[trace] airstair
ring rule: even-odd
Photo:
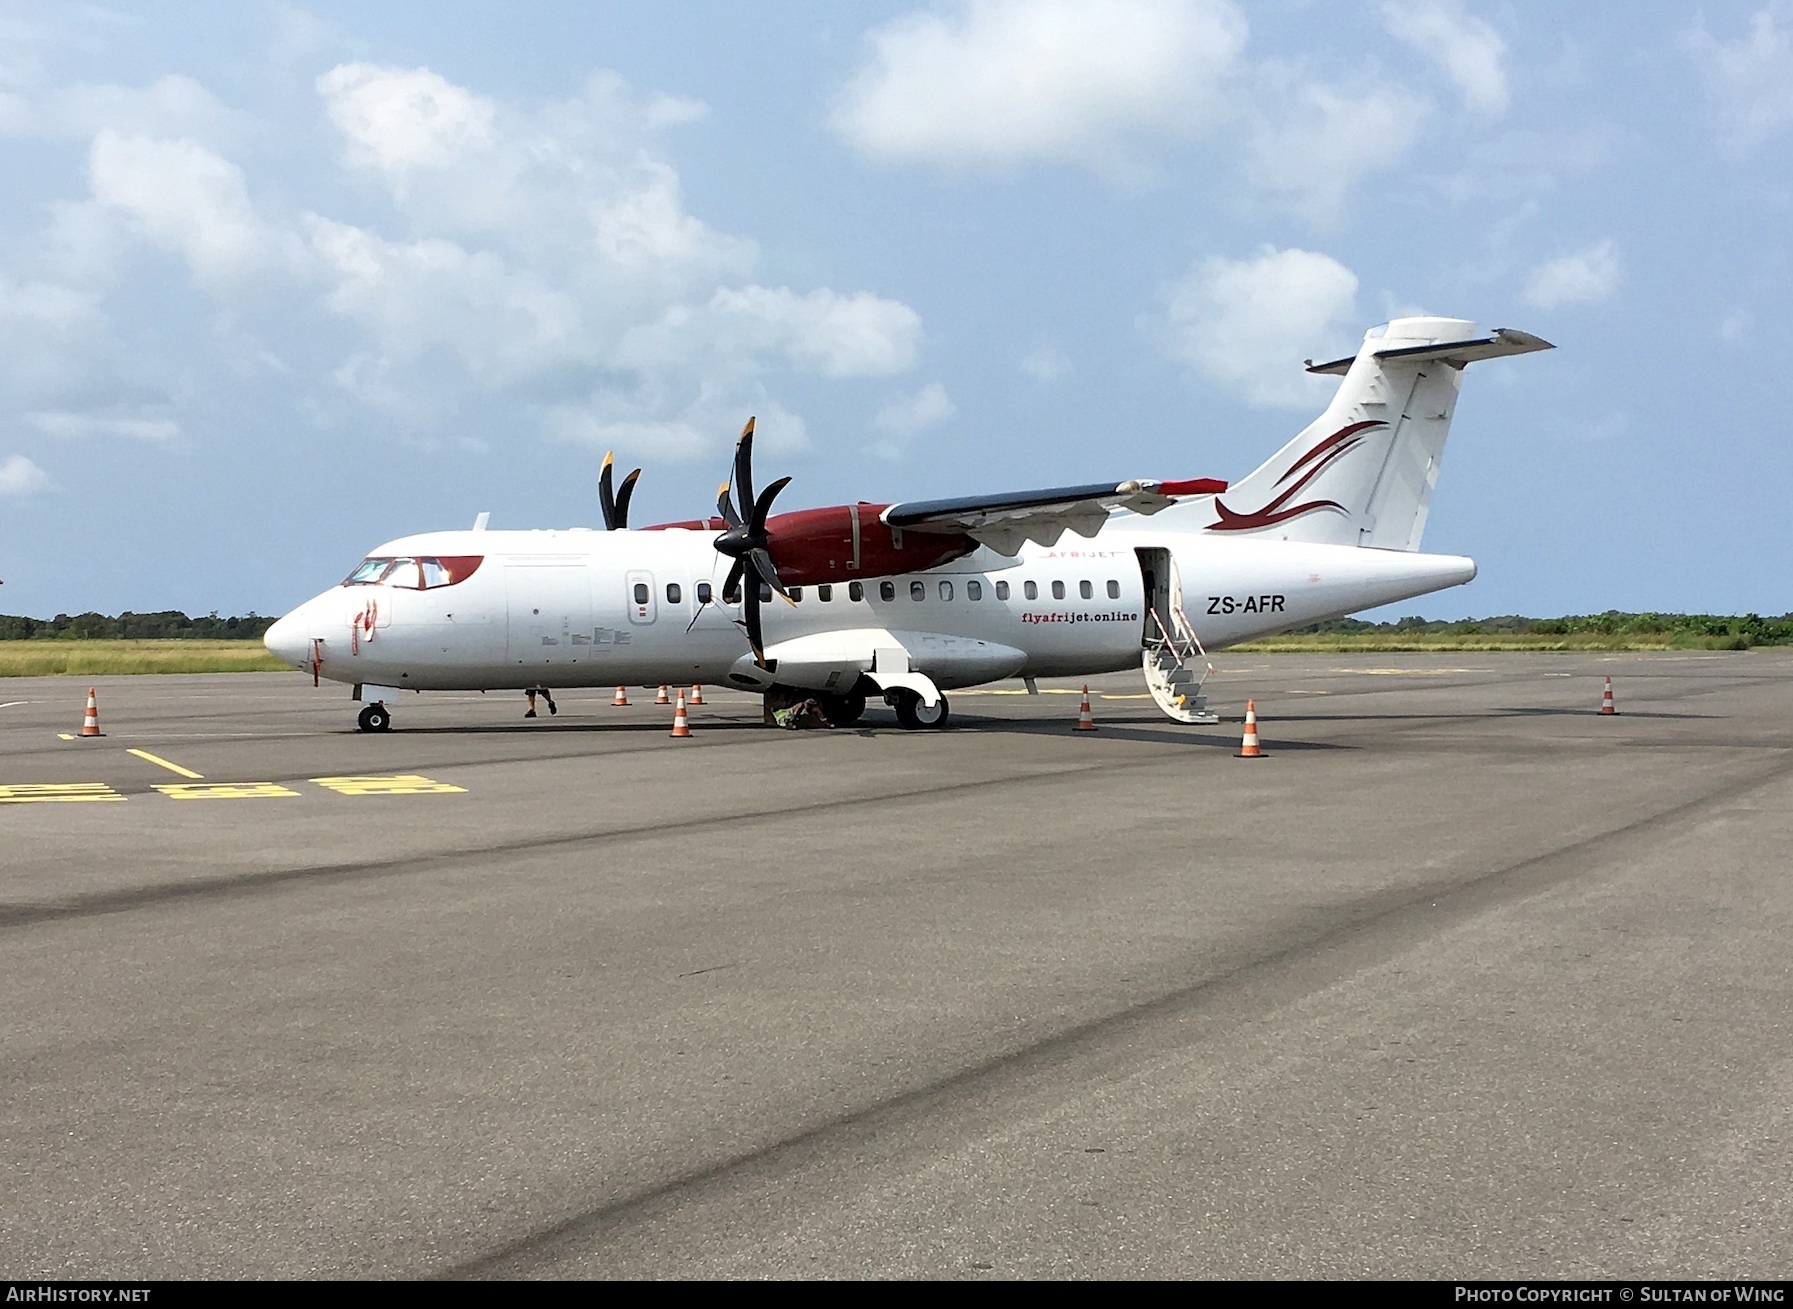
[[[1180,582],[1170,590],[1169,625],[1156,606],[1149,611],[1150,622],[1144,642],[1142,661],[1147,686],[1160,709],[1173,720],[1190,724],[1218,724],[1219,716],[1208,710],[1203,685],[1214,670],[1182,607]]]

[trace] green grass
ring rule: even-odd
[[[1530,651],[1643,651],[1737,649],[1742,645],[1736,637],[1707,636],[1686,632],[1628,633],[1581,632],[1562,634],[1528,633],[1454,633],[1396,632],[1352,633],[1293,633],[1228,647],[1245,653],[1392,653]]]
[[[271,655],[259,641],[166,639],[124,640],[58,640],[0,641],[0,677],[19,677],[69,675],[80,676],[291,671],[289,666]]]

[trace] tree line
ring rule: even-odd
[[[1685,635],[1712,639],[1720,648],[1743,649],[1755,646],[1793,643],[1793,613],[1770,619],[1754,614],[1739,615],[1629,613],[1614,610],[1598,614],[1540,618],[1511,615],[1453,621],[1406,617],[1382,624],[1347,617],[1296,629],[1300,634],[1413,634],[1470,635],[1499,634],[1554,636],[1586,634],[1621,637]]]
[[[245,616],[220,617],[216,612],[195,618],[174,610],[141,614],[127,611],[115,617],[90,612],[77,615],[59,614],[50,620],[0,614],[0,640],[188,639],[197,640],[259,640],[276,619],[251,613]]]

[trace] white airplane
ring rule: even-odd
[[[724,483],[715,518],[628,531],[626,510],[636,473],[613,496],[608,458],[599,484],[608,530],[486,531],[483,513],[472,529],[407,536],[378,547],[340,584],[278,620],[264,637],[269,651],[298,668],[352,687],[362,730],[386,730],[401,692],[713,684],[817,700],[832,723],[852,723],[879,696],[908,729],[945,725],[948,691],[1013,678],[1096,675],[1140,664],[1157,704],[1177,722],[1215,722],[1202,697],[1206,651],[1468,582],[1477,572],[1472,559],[1417,551],[1466,363],[1552,348],[1537,337],[1503,328],[1482,336],[1468,320],[1403,318],[1370,331],[1356,356],[1307,366],[1344,379],[1322,416],[1240,483],[1136,481],[893,505],[857,504],[769,515],[788,477],[753,493],[750,420],[737,447],[733,491]]]

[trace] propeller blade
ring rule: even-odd
[[[637,468],[627,475],[616,495],[614,511],[615,515],[614,525],[607,524],[612,530],[627,529],[629,506],[641,469]]]
[[[607,452],[602,465],[599,480],[599,499],[605,530],[615,530],[617,526],[617,507],[612,485],[613,473],[613,452]]]
[[[765,667],[763,634],[761,624],[759,586],[757,581],[744,589],[744,615],[746,632],[757,663],[761,668]]]
[[[746,566],[745,560],[741,558],[736,558],[724,584],[722,593],[725,603],[729,596],[737,594],[742,582]]]
[[[793,479],[786,477],[780,479],[767,488],[761,495],[757,503],[752,504],[752,517],[750,531],[754,536],[763,538],[766,519],[772,503],[780,492]]]
[[[741,520],[730,499],[730,482],[724,481],[719,488],[717,505],[719,513],[727,527],[731,529],[740,526]]]
[[[768,551],[764,549],[754,549],[748,553],[747,558],[751,560],[759,577],[775,591],[788,599],[789,595],[779,578],[774,564]]]
[[[734,480],[743,519],[750,515],[755,502],[752,479],[752,442],[756,419],[750,416],[738,440],[734,465]]]

